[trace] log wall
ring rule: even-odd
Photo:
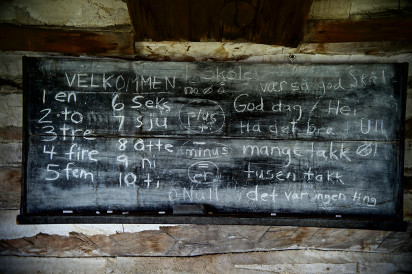
[[[400,232],[302,227],[180,225],[171,226],[118,224],[114,225],[16,225],[16,217],[19,212],[21,188],[22,111],[22,56],[74,55],[79,56],[115,56],[128,59],[139,60],[267,62],[272,63],[315,63],[408,62],[412,65],[412,45],[408,40],[380,39],[333,42],[328,40],[313,41],[308,38],[296,48],[249,43],[221,42],[196,43],[188,42],[133,42],[132,29],[128,16],[126,3],[122,1],[88,1],[74,1],[65,13],[51,13],[29,1],[23,5],[18,1],[7,1],[7,15],[0,7],[0,34],[2,40],[12,40],[0,47],[0,272],[91,272],[104,273],[109,272],[228,273],[292,273],[313,272],[319,273],[336,272],[355,273],[412,272],[412,72],[409,73],[408,97],[406,110],[404,216],[409,228],[406,232]],[[328,20],[368,20],[367,15],[390,17],[389,11],[411,9],[406,1],[380,1],[381,5],[371,5],[368,0],[346,1],[314,1],[308,17],[308,23],[324,19],[323,26],[327,26]],[[32,43],[26,39],[20,48],[15,42],[31,35],[31,31],[43,35]],[[13,37],[13,33],[19,33],[20,37]],[[59,35],[52,35],[57,28]],[[82,35],[88,39],[81,40]]]

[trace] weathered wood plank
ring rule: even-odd
[[[10,94],[4,93],[0,95],[0,128],[8,127],[12,126],[13,127],[22,127],[22,122],[23,102],[22,104],[23,95],[20,93],[12,93]]]
[[[134,27],[137,41],[167,41],[171,40],[178,41],[252,41],[258,43],[289,45],[297,45],[301,39],[306,18],[309,12],[312,1],[282,1],[254,0],[236,1],[226,0],[204,1],[183,0],[169,1],[149,1],[142,0],[127,2]]]
[[[0,209],[17,209],[20,207],[21,191],[21,168],[17,167],[1,167],[0,170]]]
[[[320,20],[335,19],[333,20],[340,19],[349,19],[349,13],[352,3],[348,1],[344,0],[314,0],[312,5],[308,16],[308,20]]]
[[[189,4],[190,0],[176,0],[172,1],[168,0],[140,0],[134,1],[128,0],[127,3],[133,26],[134,26],[135,40],[142,41],[148,40],[153,41],[186,41],[190,39],[190,6]]]
[[[367,19],[389,17],[394,17],[402,15],[401,11],[400,0],[383,0],[379,1],[367,0],[358,0],[356,1],[352,1],[350,9],[349,19]]]
[[[15,143],[23,141],[22,140],[22,131],[23,131],[21,127],[9,126],[5,127],[1,127],[0,130],[0,142],[11,142]]]
[[[403,184],[404,194],[408,193],[412,194],[412,177],[406,176],[405,175]]]
[[[412,191],[409,184],[409,188],[406,190],[404,190],[404,194],[403,198],[404,208],[403,212],[405,221],[412,221]]]
[[[297,47],[296,53],[311,54],[325,54],[329,55],[334,54],[342,56],[343,55],[360,55],[360,54],[376,56],[383,56],[392,55],[392,53],[401,54],[408,53],[412,51],[412,43],[409,41],[376,41],[374,42],[360,42],[322,43],[302,43]],[[363,56],[360,58],[364,58],[368,56]]]
[[[189,23],[190,31],[190,41],[222,41],[222,26],[221,15],[219,11],[221,11],[223,7],[223,0],[196,0],[189,2],[190,8],[190,25]]]
[[[159,258],[153,257],[132,257],[58,258],[27,257],[7,256],[0,257],[0,272],[5,273],[26,273],[30,272],[43,273],[52,271],[65,273],[69,270],[78,273],[84,272],[91,273],[109,273],[113,272],[128,273],[233,273],[241,274],[257,273],[289,273],[293,274],[308,273],[328,273],[335,270],[339,273],[355,273],[359,270],[363,273],[408,273],[412,271],[412,266],[409,262],[411,257],[407,255],[375,254],[360,252],[350,252],[307,250],[292,250],[288,251],[258,252],[206,255],[201,257],[163,257]]]
[[[0,93],[21,93],[22,91],[22,85],[21,83],[17,83],[14,81],[7,79],[0,78]]]
[[[134,41],[132,32],[112,31],[90,31],[71,29],[39,28],[24,26],[20,26],[5,24],[0,24],[0,50],[13,51],[26,51],[51,52],[77,54],[106,55],[129,55],[134,53]]]
[[[22,143],[0,143],[0,166],[19,166],[21,165],[22,157]]]
[[[254,30],[252,41],[258,43],[282,45],[296,47],[301,41],[303,37],[303,29],[313,1],[301,1],[297,0],[285,1],[277,1],[263,0],[265,1],[260,1],[258,9],[256,13],[256,24]]]
[[[86,235],[79,233],[72,233],[68,236],[64,236],[41,234],[32,237],[4,240],[0,240],[0,255],[39,256],[83,257],[96,256],[195,256],[208,254],[283,250],[297,249],[302,250],[312,249],[373,252],[374,253],[411,254],[412,250],[411,226],[407,232],[392,232],[344,229],[281,227],[247,226],[225,226],[192,225],[188,226],[161,227],[160,230],[135,233],[119,233],[111,235]]]
[[[255,0],[243,1],[236,1],[224,0],[224,6],[221,11],[221,18],[223,30],[222,41],[251,41],[253,37],[253,32],[255,24],[256,12],[258,5],[259,1]]]
[[[311,263],[309,264],[269,264],[271,265],[253,264],[247,265],[243,264],[239,264],[234,266],[236,269],[250,271],[261,271],[279,273],[325,273],[329,272],[346,273],[354,273],[357,271],[358,263],[344,263],[340,264],[322,263]]]
[[[14,87],[20,89],[22,88],[22,56],[25,54],[23,53],[2,52],[0,55],[0,78],[4,84],[9,84]]]
[[[404,164],[406,171],[410,171],[412,167],[412,140],[409,136],[408,138],[405,138],[405,149],[404,151],[405,155],[405,159]],[[409,176],[409,173],[405,173],[405,175]]]
[[[15,239],[34,236],[40,233],[54,235],[68,236],[72,232],[86,235],[87,236],[97,234],[106,236],[122,232],[123,233],[135,233],[150,230],[159,230],[160,224],[155,225],[153,224],[109,224],[111,225],[103,224],[77,224],[43,225],[16,225],[16,217],[20,214],[18,209],[9,208],[0,210],[0,219],[3,223],[0,227],[0,239]]]
[[[359,20],[330,20],[308,21],[305,28],[303,43],[329,43],[352,42],[392,41],[406,41],[411,40],[412,34],[412,18],[394,17],[396,18]]]

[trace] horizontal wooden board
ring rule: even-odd
[[[310,54],[328,54],[347,55],[360,54],[376,56],[382,56],[397,54],[404,54],[408,53],[412,51],[412,43],[409,41],[377,41],[373,42],[353,42],[327,43],[301,43],[297,49],[297,53]]]
[[[22,140],[22,131],[23,133],[22,127],[19,127],[9,126],[7,127],[0,127],[0,142],[4,143],[9,142],[21,142]]]
[[[0,209],[16,209],[20,208],[21,190],[21,167],[2,166],[0,169]]]
[[[110,257],[106,255],[100,257],[82,258],[74,257],[64,258],[51,256],[47,258],[20,256],[4,256],[0,258],[0,272],[21,273],[33,272],[40,273],[47,272],[51,269],[56,272],[66,272],[70,270],[78,272],[96,272],[101,273],[110,271],[141,273],[149,272],[160,273],[186,273],[199,272],[222,273],[280,273],[299,274],[304,272],[315,273],[325,273],[334,271],[334,273],[355,273],[359,271],[363,273],[407,273],[412,271],[412,266],[409,262],[410,258],[407,254],[379,254],[367,252],[349,252],[314,250],[278,250],[270,252],[248,252],[206,255],[201,257],[184,257],[178,258],[170,256],[162,257],[150,257],[146,256],[136,257]],[[199,244],[195,243],[185,247],[189,248],[202,248]],[[49,244],[43,247],[42,251],[50,248]],[[70,250],[66,250],[65,255],[70,257]],[[160,243],[154,241],[153,246],[158,247]],[[93,254],[93,249],[86,249],[88,253]],[[122,245],[125,245],[124,241],[119,241]],[[139,244],[132,241],[128,243]]]
[[[327,20],[307,21],[302,42],[315,43],[330,43],[353,42],[393,41],[406,41],[411,40],[412,35],[412,31],[410,27],[412,24],[412,18],[408,17],[394,17],[390,18],[371,19],[357,20]]]
[[[135,33],[135,39],[139,41],[145,40],[158,41],[174,40],[175,41],[184,41],[189,39],[190,23],[190,11],[189,0],[175,0],[171,1],[163,0],[156,0],[152,1],[144,0],[133,1],[129,0],[127,2],[129,12]]]
[[[128,6],[137,41],[243,41],[292,46],[296,46],[302,39],[303,28],[312,3],[308,0],[303,3],[295,0],[291,1],[250,0],[240,1],[216,0],[211,1],[201,0],[176,0],[172,1],[158,0],[140,0],[136,1],[127,1]]]
[[[25,133],[23,214],[89,213],[160,212],[173,214],[173,205],[186,204],[205,205],[209,214],[306,214],[326,217],[334,215],[402,218],[401,180],[403,172],[403,126],[407,72],[405,64],[288,65],[217,63],[132,62],[94,59],[26,58],[24,62],[24,125]]]
[[[114,31],[95,31],[71,29],[43,28],[11,25],[7,24],[0,24],[0,50],[11,51],[24,51],[51,52],[75,54],[110,55],[121,55],[134,54],[134,41],[132,32]]]
[[[86,224],[81,232],[71,232],[68,236],[40,234],[22,238],[0,240],[0,255],[5,256],[44,256],[73,257],[108,256],[124,257],[133,256],[195,256],[214,254],[256,252],[260,254],[268,254],[268,251],[280,250],[284,251],[291,250],[326,250],[330,260],[331,252],[344,251],[339,253],[339,258],[352,251],[358,254],[370,254],[375,260],[379,253],[389,255],[410,256],[412,248],[411,228],[406,232],[395,232],[364,230],[285,226],[272,227],[259,225],[253,226],[191,225],[167,227],[162,227],[158,230],[149,230],[141,232],[120,232],[107,235],[89,235]],[[318,262],[318,256],[311,256],[311,262]],[[289,260],[301,260],[298,256],[288,257]],[[127,230],[128,224],[123,225]]]
[[[273,1],[267,0],[259,2],[259,7],[256,13],[255,27],[254,29],[252,41],[258,43],[282,45],[291,47],[295,47],[302,41],[304,29],[309,12],[312,5],[313,0],[301,1],[296,0],[288,1]]]

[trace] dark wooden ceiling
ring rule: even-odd
[[[358,42],[379,41],[399,41],[412,40],[412,20],[411,13],[404,10],[392,10],[384,13],[374,14],[369,13],[367,18],[339,20],[307,20],[313,0],[126,0],[135,34],[135,41],[237,41],[296,47],[300,42],[314,43]]]
[[[135,34],[136,41],[246,41],[255,43],[276,44],[288,46],[297,46],[303,37],[303,31],[310,8],[313,0],[290,0],[284,1],[276,0],[161,0],[127,0],[128,7]]]
[[[146,41],[163,41],[246,42],[295,47],[303,43],[316,43],[320,45],[316,49],[323,48],[327,44],[346,42],[390,42],[389,47],[395,42],[397,51],[400,47],[405,51],[412,52],[412,10],[399,9],[376,13],[369,13],[365,16],[337,20],[321,19],[307,20],[313,0],[126,0],[133,28],[133,33],[130,25],[118,26],[102,29],[87,29],[59,26],[44,26],[0,24],[0,50],[11,51],[19,50],[23,51],[56,52],[70,54],[112,55],[118,56],[135,54],[135,42]],[[380,51],[375,47],[372,52]]]

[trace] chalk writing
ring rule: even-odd
[[[401,130],[403,98],[401,92],[403,82],[398,65],[385,64],[329,65],[291,65],[219,63],[163,63],[42,58],[29,58],[24,62],[31,72],[25,79],[25,125],[28,137],[25,158],[27,212],[34,213],[63,210],[89,212],[169,212],[174,204],[196,203],[208,205],[213,213],[274,213],[281,213],[376,215],[388,216],[396,214],[401,166]]]
[[[224,125],[225,121],[225,114],[221,106],[217,102],[209,100],[195,100],[185,105],[180,109],[179,116],[180,122],[182,126],[191,131],[198,133],[215,133],[220,131]]]

